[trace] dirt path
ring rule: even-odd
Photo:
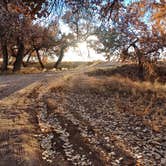
[[[56,84],[57,80],[62,78],[69,73],[74,73],[74,71],[54,73],[48,73],[25,75],[1,76],[0,79],[0,86],[1,84],[0,91],[0,129],[0,166],[36,166],[45,165],[49,164],[42,160],[42,151],[40,147],[40,143],[39,143],[41,131],[38,120],[39,120],[37,116],[39,112],[38,105],[39,104],[37,99],[42,95],[49,89],[49,86]]]
[[[52,80],[55,82],[59,77],[63,77],[64,72],[60,72],[58,73],[46,73],[25,75],[21,75],[1,76],[0,79],[0,139],[0,166],[38,166],[43,165],[41,156],[40,143],[39,145],[38,135],[40,135],[40,130],[37,117],[36,100],[34,99],[38,96],[36,91],[40,92],[48,88],[48,81]]]
[[[51,89],[50,91],[42,96],[38,102],[39,116],[38,114],[39,124],[41,131],[40,141],[43,152],[42,153],[42,159],[48,163],[45,165],[54,166],[74,166],[72,165],[81,166],[134,166],[138,165],[143,166],[155,166],[159,165],[164,166],[166,163],[166,133],[164,128],[162,132],[157,132],[148,126],[144,125],[142,117],[136,115],[126,111],[124,112],[119,112],[117,108],[115,96],[107,91],[105,92],[97,89],[89,88],[91,84],[87,85],[86,80],[82,80],[79,76],[74,82],[70,81],[68,88],[59,87]]]
[[[142,118],[130,112],[119,112],[115,101],[116,97],[108,91],[103,91],[102,86],[98,85],[96,90],[90,86],[94,84],[93,79],[87,82],[87,77],[82,77],[78,71],[74,71],[77,76],[72,77],[64,73],[56,74],[51,73],[47,74],[25,76],[10,78],[6,77],[5,81],[1,79],[1,86],[7,83],[11,90],[12,85],[11,80],[15,81],[16,90],[23,89],[1,100],[0,101],[0,166],[75,166],[137,166],[135,165],[155,166],[160,165],[165,166],[166,162],[166,148],[165,144],[166,138],[166,132],[155,132],[150,127],[143,125]],[[26,83],[22,83],[22,86],[17,86],[17,83],[24,78]],[[37,81],[39,83],[32,84]]]
[[[60,72],[58,73],[47,73],[31,74],[22,74],[14,75],[10,75],[4,76],[6,75],[0,76],[0,100],[10,95],[15,92],[20,90],[35,82],[44,80],[50,78],[54,77],[59,76]]]

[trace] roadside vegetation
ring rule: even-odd
[[[54,63],[47,63],[46,62],[45,67],[43,70],[40,65],[40,64],[36,62],[32,62],[27,65],[26,67],[21,67],[23,68],[19,71],[17,71],[17,74],[29,74],[40,73],[44,72],[42,73],[51,72],[57,72],[62,71],[73,70],[77,68],[81,68],[90,66],[94,64],[100,63],[100,61],[86,62],[79,62],[73,61],[75,62],[61,62],[61,64],[60,64],[58,69],[53,68]],[[0,72],[0,76],[1,75],[13,74],[12,67],[13,66],[8,66],[8,71],[4,72]]]

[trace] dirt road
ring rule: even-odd
[[[90,79],[88,77],[80,75],[73,80],[71,79],[67,84],[67,88],[59,87],[53,88],[42,96],[38,102],[38,109],[40,110],[39,119],[39,125],[41,129],[41,146],[43,151],[42,158],[51,166],[74,166],[72,165],[81,166],[144,166],[155,166],[159,165],[164,166],[166,163],[165,139],[166,139],[165,129],[159,133],[153,130],[149,126],[144,124],[142,117],[127,111],[120,112],[118,108],[115,92],[110,93],[112,85],[103,86],[99,84],[95,87],[96,80]],[[103,89],[107,86],[106,90]]]
[[[54,77],[58,77],[59,76],[61,72],[56,73],[50,72],[51,73],[46,73],[30,74],[26,74],[10,75],[6,75],[0,76],[0,100],[8,96],[13,93],[22,89],[35,82],[40,81]]]
[[[60,73],[46,73],[22,75],[14,75],[0,76],[0,166],[8,166],[13,165],[11,166],[24,165],[41,165],[40,152],[40,146],[37,138],[36,140],[36,135],[40,133],[40,129],[39,129],[35,110],[34,109],[34,102],[30,95],[34,88],[39,90],[40,85],[45,83],[48,79],[53,78],[58,78],[63,73],[59,72]]]
[[[118,88],[110,93],[113,84],[104,85],[96,83],[96,80],[84,75],[82,76],[78,71],[74,71],[76,76],[68,76],[69,72],[55,73],[47,73],[27,75],[3,76],[0,77],[1,93],[3,89],[0,102],[0,166],[78,166],[134,166],[138,165],[153,166],[159,165],[164,166],[166,163],[166,148],[165,144],[166,139],[165,128],[162,132],[153,131],[150,127],[143,124],[143,119],[139,116],[127,111],[119,112],[117,102],[116,104],[117,96],[113,92],[118,92]],[[106,91],[103,89],[107,87]]]

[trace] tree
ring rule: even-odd
[[[132,47],[134,49],[135,53],[135,58],[137,59],[138,63],[138,72],[140,79],[144,80],[144,71],[147,64],[149,64],[148,65],[152,63],[154,59],[158,59],[159,55],[159,50],[163,49],[166,45],[165,44],[165,35],[159,31],[157,31],[155,27],[151,24],[150,19],[148,20],[144,20],[145,16],[149,11],[140,10],[140,5],[144,8],[146,4],[142,3],[140,4],[140,2],[136,2],[127,6],[126,10],[119,22],[118,22],[116,30],[118,30],[122,34],[118,33],[121,35],[121,41],[125,41],[123,51],[124,55],[129,58],[134,55],[129,53],[129,49]]]
[[[54,63],[54,68],[59,68],[59,66],[64,56],[65,51],[70,47],[72,46],[76,46],[75,45],[77,42],[77,40],[73,39],[76,37],[72,34],[70,34],[66,35],[64,34],[59,37],[57,39],[56,44],[57,42],[56,48],[57,48],[55,52],[57,54],[58,58],[55,64]]]
[[[51,31],[50,28],[51,27],[45,27],[45,28],[40,26],[40,25],[37,24],[32,26],[31,27],[30,33],[27,39],[28,40],[28,44],[30,47],[33,53],[33,51],[35,51],[40,64],[42,68],[44,68],[44,64],[42,62],[41,58],[40,51],[43,52],[45,51],[43,50],[49,51],[49,49],[53,48],[55,45],[55,41],[54,37],[55,39],[56,32]]]
[[[1,31],[0,35],[2,52],[3,54],[3,59],[2,70],[7,70],[8,60],[8,46],[9,46],[11,42],[14,43],[15,46],[16,44],[18,49],[16,59],[14,65],[13,71],[15,71],[20,70],[23,56],[24,52],[24,35],[25,29],[28,24],[27,25],[28,16],[25,15],[25,9],[21,2],[22,1],[15,1],[17,0],[12,1],[8,0],[10,1],[2,1],[0,4],[2,11],[0,16],[1,18],[0,27]]]
[[[101,54],[102,53],[105,57],[107,61],[110,61],[111,56],[113,56],[114,52],[116,52],[120,47],[121,42],[118,38],[119,33],[114,30],[115,29],[109,30],[108,29],[101,27],[100,27],[96,29],[94,35],[95,33],[98,40],[92,40],[88,41],[88,42],[90,46],[91,47],[99,53]],[[117,58],[118,60],[118,57]]]
[[[108,60],[117,50],[122,52],[123,59],[127,58],[138,61],[139,75],[143,78],[143,69],[146,64],[155,59],[159,58],[160,51],[165,48],[165,4],[163,0],[158,1],[142,0],[131,2],[126,6],[124,5],[123,0],[113,0],[105,1],[97,0],[93,1],[87,0],[82,1],[72,0],[43,0],[39,1],[25,0],[5,0],[0,2],[0,4],[2,11],[0,15],[1,20],[0,25],[0,30],[1,50],[3,59],[2,70],[7,70],[8,60],[12,55],[15,59],[13,71],[19,71],[26,55],[30,60],[31,53],[35,52],[40,64],[42,68],[44,67],[40,54],[44,52],[48,55],[52,54],[52,52],[56,52],[59,58],[55,66],[58,66],[62,59],[66,49],[78,42],[87,41],[88,37],[94,35],[98,37],[99,41],[96,43],[91,41],[90,46],[97,44],[102,45],[102,47],[94,46],[98,52],[103,52]],[[47,25],[43,26],[39,25],[34,25],[34,19],[48,16],[50,14],[56,16],[55,26],[49,25],[51,20],[47,21]],[[62,21],[70,27],[72,34],[65,35],[63,34],[59,37],[60,31],[59,21]],[[129,53],[131,48],[133,49],[133,54]]]
[[[24,36],[25,30],[24,32],[24,27],[26,27],[26,17],[25,19],[23,15],[21,18],[18,18],[19,22],[18,23],[18,31],[15,32],[16,34],[17,47],[18,49],[15,62],[14,63],[13,71],[15,72],[20,70],[21,69],[22,61],[23,63],[24,53],[25,48],[24,43]]]
[[[1,68],[2,71],[7,71],[8,65],[8,47],[7,47],[10,36],[11,29],[10,27],[10,23],[9,25],[7,20],[11,21],[11,15],[7,12],[8,8],[2,1],[0,4],[1,11],[0,16],[1,21],[0,24],[0,37],[1,49],[3,57],[2,58],[3,60]]]

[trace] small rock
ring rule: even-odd
[[[65,68],[61,68],[62,71],[67,71],[69,69]]]
[[[166,158],[162,158],[161,161],[161,165],[166,165]]]
[[[155,153],[155,159],[157,159],[157,160],[161,158],[161,156],[157,153]]]
[[[43,69],[42,72],[46,72],[47,70],[48,69]]]

